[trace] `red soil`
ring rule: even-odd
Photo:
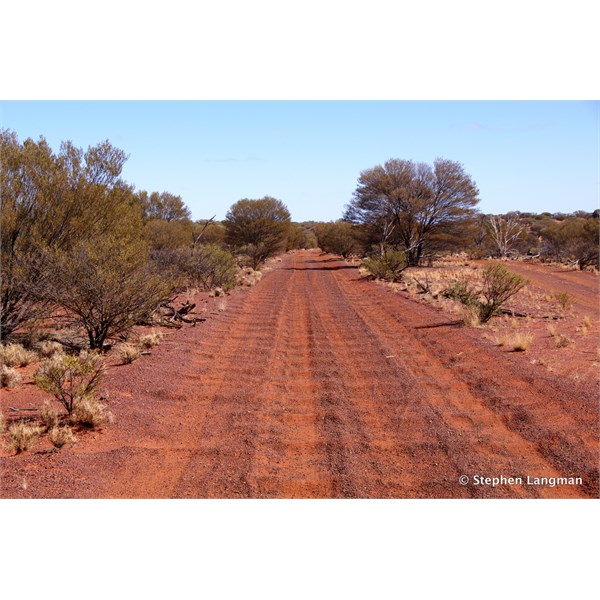
[[[116,422],[100,431],[80,434],[77,446],[50,453],[42,443],[17,457],[2,452],[0,497],[77,498],[345,498],[598,497],[598,378],[576,382],[538,368],[520,355],[499,349],[481,337],[481,332],[453,324],[444,313],[361,278],[357,267],[314,251],[304,251],[285,256],[254,288],[235,290],[223,312],[214,311],[207,322],[168,334],[165,342],[131,365],[110,367],[104,385]],[[39,406],[43,396],[31,386],[25,385],[1,394],[5,416],[8,406]],[[597,283],[587,286],[578,275],[568,288],[597,320]],[[527,485],[527,477],[582,477],[581,485]],[[474,477],[521,477],[524,484],[474,485]],[[528,277],[552,288],[554,279],[524,265]],[[461,474],[469,477],[468,485],[459,484]],[[575,277],[561,272],[555,279]]]

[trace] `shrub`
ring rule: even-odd
[[[401,273],[409,266],[404,251],[392,250],[388,250],[382,254],[378,254],[368,258],[363,261],[362,266],[368,270],[375,278],[396,281],[401,280]]]
[[[456,280],[442,292],[444,296],[458,301],[467,306],[477,306],[477,299],[478,293],[472,290],[466,278],[460,278]]]
[[[164,338],[164,334],[161,332],[153,329],[150,333],[140,336],[139,340],[139,344],[144,348],[149,349],[155,346],[160,344]]]
[[[505,302],[523,288],[527,284],[527,280],[509,271],[501,265],[493,265],[483,270],[483,288],[479,291],[472,289],[466,279],[462,278],[457,280],[442,292],[444,296],[456,300],[469,307],[476,307],[480,323],[486,323],[499,311]]]
[[[60,417],[57,410],[46,401],[42,406],[39,411],[38,415],[40,420],[47,430],[53,429],[58,425],[60,421]]]
[[[565,291],[566,292],[558,292],[553,295],[554,298],[558,303],[563,311],[568,309],[572,301],[572,297],[569,293]]]
[[[0,362],[9,367],[23,367],[28,365],[37,359],[36,353],[25,349],[22,345],[14,343],[10,343],[5,346],[0,346]]]
[[[21,375],[14,369],[3,365],[0,369],[0,387],[5,388],[14,388],[22,379]]]
[[[73,444],[77,441],[73,433],[71,428],[69,426],[55,427],[50,430],[49,434],[49,438],[52,444],[57,448],[61,448],[68,443]]]
[[[122,343],[115,346],[115,351],[117,355],[120,359],[123,364],[129,364],[133,362],[141,357],[141,350],[136,346],[132,344],[128,343]]]
[[[78,403],[96,393],[105,367],[102,359],[99,355],[83,352],[78,356],[56,356],[44,362],[34,374],[34,381],[39,388],[53,395],[56,400],[62,404],[68,414],[71,414]]]
[[[104,404],[97,398],[93,396],[85,396],[76,403],[70,417],[71,423],[81,425],[92,428],[97,427],[107,422],[113,422],[113,416]]]
[[[214,244],[197,246],[188,263],[187,272],[192,280],[193,284],[206,290],[210,290],[219,287],[227,290],[233,288],[236,283],[237,263],[233,255],[225,250]]]
[[[484,302],[479,301],[479,307],[480,319],[482,323],[488,322],[490,318],[498,312],[504,303],[518,292],[527,284],[527,280],[518,275],[511,272],[501,265],[493,265],[483,270],[483,287],[481,293],[484,299]]]
[[[46,268],[50,276],[38,290],[39,297],[63,307],[85,331],[89,341],[89,348],[102,350],[107,339],[129,330],[135,324],[148,318],[157,307],[171,295],[172,283],[167,274],[154,273],[147,259],[147,248],[138,235],[130,235],[105,235],[98,239],[81,241],[69,252],[56,252],[48,257]]]
[[[9,436],[8,443],[8,448],[15,450],[17,454],[30,448],[38,439],[42,432],[41,428],[39,426],[30,424],[26,421],[19,421],[10,425],[8,429]]]
[[[346,258],[359,251],[359,246],[355,232],[355,228],[351,223],[340,220],[336,222],[322,223],[318,223],[315,227],[315,232],[319,247],[325,252],[339,255]]]

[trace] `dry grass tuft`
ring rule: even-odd
[[[583,320],[581,327],[581,331],[583,335],[587,335],[592,324],[591,318],[590,317],[586,315]]]
[[[144,348],[149,349],[160,344],[164,338],[164,334],[161,332],[153,329],[150,333],[140,336],[139,340],[139,344]]]
[[[81,398],[76,404],[70,417],[71,423],[81,425],[86,427],[93,428],[97,427],[105,423],[109,423],[113,421],[113,416],[107,408],[105,404],[93,396]]]
[[[479,312],[476,306],[464,306],[463,312],[462,316],[463,322],[466,326],[473,327],[481,327],[481,322]]]
[[[55,448],[61,448],[68,443],[73,444],[77,441],[73,433],[71,428],[68,426],[64,426],[60,427],[54,427],[50,430],[49,434],[49,438],[51,442]]]
[[[261,279],[263,275],[261,271],[256,271],[249,267],[240,270],[236,276],[238,284],[244,286],[251,287],[257,284]]]
[[[17,454],[30,448],[38,439],[42,432],[42,428],[36,425],[32,425],[26,421],[17,421],[8,427],[9,438],[7,444],[10,449],[15,450]]]
[[[511,343],[513,350],[517,352],[521,352],[525,351],[529,349],[532,343],[532,336],[521,332],[517,332],[514,336]]]
[[[21,375],[14,369],[3,365],[0,369],[0,387],[13,388],[19,383],[22,379]]]
[[[60,416],[57,410],[47,401],[45,401],[39,411],[38,415],[41,422],[45,427],[47,431],[48,430],[52,429],[59,425],[60,421]]]
[[[54,341],[47,340],[40,343],[39,348],[39,352],[42,357],[47,358],[51,358],[57,354],[64,354],[64,350],[63,346],[59,343]]]
[[[120,359],[122,364],[129,364],[133,362],[141,357],[141,352],[140,348],[132,344],[128,343],[118,344],[115,348],[115,352]]]
[[[0,346],[0,363],[1,363],[9,367],[24,367],[35,361],[38,357],[36,353],[26,349],[20,344],[9,343],[7,346]]]
[[[555,344],[557,348],[563,348],[567,347],[572,343],[572,339],[567,336],[563,334],[561,334],[556,340]]]
[[[510,343],[510,339],[505,332],[504,334],[496,335],[493,339],[494,342],[497,346],[502,347],[506,346]]]

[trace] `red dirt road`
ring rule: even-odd
[[[79,445],[54,453],[35,451],[0,458],[1,497],[260,498],[343,498],[598,497],[598,386],[579,385],[533,368],[521,355],[501,352],[475,332],[452,323],[442,313],[360,277],[357,267],[312,250],[289,254],[252,289],[237,290],[227,301],[227,308],[199,326],[175,332],[149,356],[133,364],[110,369],[106,384],[116,422],[101,432],[82,435]],[[530,485],[527,478],[581,477],[581,483],[557,485]],[[515,477],[513,483],[478,485],[475,477]],[[460,475],[469,477],[466,486],[459,483]]]

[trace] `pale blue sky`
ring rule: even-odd
[[[83,148],[107,139],[130,155],[122,175],[139,190],[167,191],[181,196],[196,218],[223,217],[230,205],[242,198],[277,197],[287,205],[295,221],[339,219],[355,188],[360,171],[394,158],[428,162],[441,157],[461,162],[480,188],[480,210],[488,214],[516,210],[538,212],[595,210],[599,201],[599,102],[493,101],[234,101],[26,102],[13,101],[0,103],[0,126],[16,131],[20,139],[45,137],[55,149],[66,138]]]

